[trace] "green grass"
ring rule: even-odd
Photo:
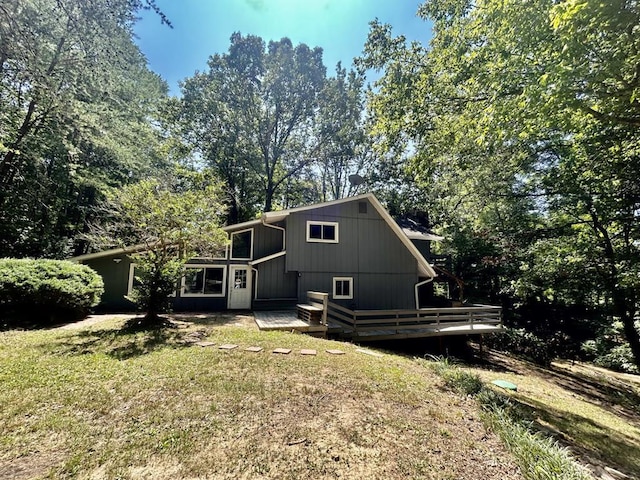
[[[518,385],[518,391],[508,394],[511,402],[519,408],[534,427],[551,435],[562,445],[570,447],[575,456],[622,471],[632,478],[640,478],[640,376],[620,374],[586,364],[563,362],[554,362],[550,368],[544,368],[494,352],[488,356],[489,368],[464,367],[468,373],[476,374],[486,383],[496,379],[506,380]]]
[[[233,321],[199,318],[179,329],[134,333],[121,330],[122,320],[104,323],[83,331],[0,332],[0,478],[32,478],[327,478],[520,479],[516,465],[497,437],[485,429],[476,404],[445,389],[440,379],[421,363],[389,354],[377,357],[356,353],[356,346],[286,333],[264,333],[252,328],[234,326]],[[202,338],[215,342],[240,344],[240,348],[230,351],[186,345],[184,339],[193,331],[202,331]],[[277,347],[293,348],[291,355],[277,355],[270,352]],[[301,348],[317,349],[318,356],[300,356]],[[261,353],[244,352],[242,348],[252,345],[264,347]],[[332,356],[324,351],[329,348],[343,349],[346,355]]]
[[[535,430],[526,419],[526,414],[506,397],[485,386],[477,373],[450,363],[445,359],[440,359],[430,364],[431,368],[442,377],[448,387],[462,394],[475,396],[484,409],[482,417],[486,424],[502,438],[509,450],[516,458],[524,478],[528,480],[590,480],[591,476],[583,466],[579,465],[567,449],[559,445],[557,441]]]

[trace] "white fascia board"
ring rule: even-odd
[[[253,261],[248,262],[248,264],[253,266],[261,263],[269,261],[282,256],[286,255],[286,251],[282,251],[274,254],[269,255]]]
[[[409,251],[417,260],[418,264],[419,273],[425,276],[433,278],[437,277],[437,274],[422,255],[417,248],[411,241],[399,226],[373,194],[366,194],[370,195],[369,199],[372,204]]]
[[[78,263],[84,261],[91,260],[114,255],[126,255],[139,252],[148,249],[148,245],[143,244],[139,244],[130,247],[126,247],[107,250],[86,254],[81,255],[74,257],[68,258],[69,261]]]

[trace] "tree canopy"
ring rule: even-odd
[[[133,41],[132,28],[139,8],[156,8],[154,1],[100,0],[89,3],[79,0],[16,0],[0,4],[0,229],[3,233],[0,243],[0,255],[63,256],[73,252],[82,253],[85,245],[73,242],[76,236],[86,230],[93,207],[108,188],[122,185],[150,171],[155,163],[162,163],[156,149],[159,141],[158,131],[150,121],[156,115],[156,105],[166,96],[166,85],[157,75],[148,70],[145,59]]]
[[[444,227],[458,233],[471,229],[473,236],[493,239],[503,276],[502,292],[544,302],[585,304],[607,310],[622,322],[627,339],[640,365],[640,342],[634,320],[638,310],[640,226],[640,158],[638,153],[640,106],[638,99],[640,53],[639,12],[634,2],[563,1],[433,0],[423,4],[418,13],[434,22],[434,36],[430,46],[408,45],[402,36],[394,37],[389,26],[373,22],[362,66],[385,69],[369,105],[375,116],[373,130],[383,138],[379,145],[383,152],[410,155],[416,179],[429,194]]]
[[[212,168],[226,183],[230,199],[229,222],[250,219],[257,208],[268,212],[277,206],[287,206],[312,166],[317,166],[319,159],[340,156],[343,160],[358,139],[353,126],[348,128],[347,123],[357,124],[362,108],[361,90],[362,82],[355,72],[348,73],[339,66],[336,79],[327,80],[321,47],[311,48],[305,44],[294,46],[288,38],[266,43],[259,37],[234,33],[227,53],[212,55],[208,61],[208,72],[198,72],[182,84],[182,100],[174,108],[181,135],[206,165]],[[331,141],[334,151],[329,154],[328,145]],[[342,192],[341,187],[336,186],[338,194]],[[330,121],[340,116],[339,122]]]

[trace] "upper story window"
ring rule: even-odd
[[[307,233],[306,238],[307,242],[336,243],[339,241],[339,226],[337,222],[307,221],[306,226]]]
[[[231,233],[231,260],[251,260],[253,251],[252,247],[253,233],[253,229],[244,230],[242,231]]]

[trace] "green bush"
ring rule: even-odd
[[[76,319],[86,315],[91,307],[98,303],[104,289],[102,278],[89,267],[67,261],[20,259],[0,259],[0,315],[5,323],[37,324],[63,320],[70,318]]]

